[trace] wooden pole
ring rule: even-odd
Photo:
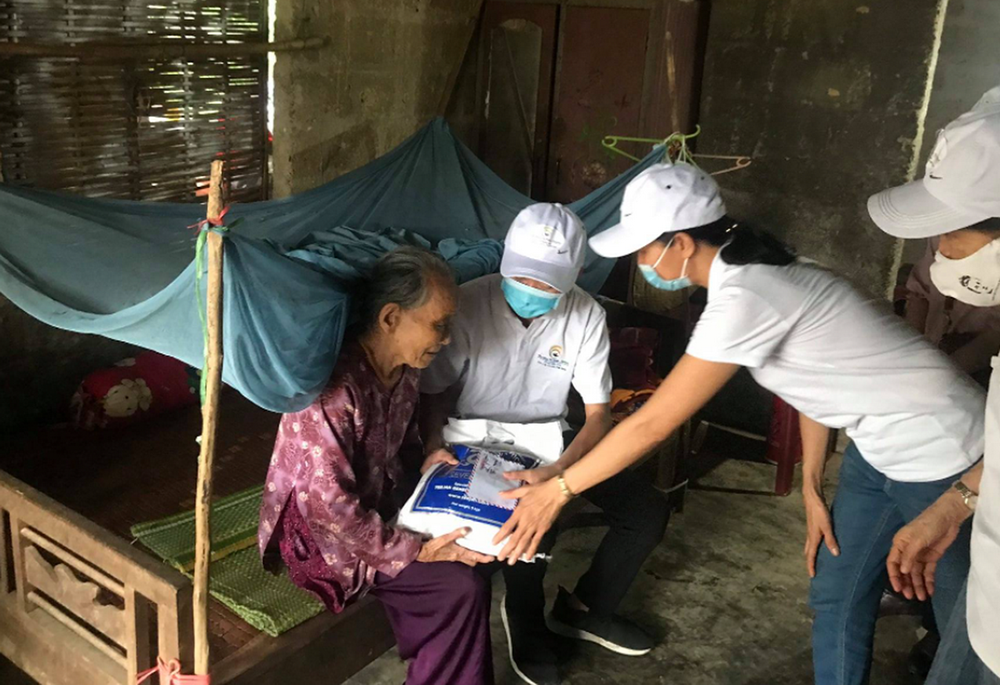
[[[208,612],[209,590],[209,566],[211,557],[210,512],[212,493],[213,466],[222,365],[222,339],[223,237],[217,233],[210,231],[206,239],[208,272],[207,287],[207,319],[208,337],[207,362],[203,372],[206,376],[206,395],[203,401],[201,443],[198,467],[196,502],[196,538],[193,600],[194,654],[194,671],[196,675],[207,675],[209,671]],[[219,217],[223,208],[223,161],[213,161],[211,171],[207,216],[210,220]]]
[[[671,125],[670,132],[676,132],[681,131],[681,125],[678,104],[679,93],[678,90],[676,66],[676,59],[674,41],[672,32],[667,31],[665,37],[665,46],[668,88],[671,111]]]
[[[195,43],[151,41],[124,43],[83,42],[72,44],[39,43],[31,42],[0,42],[0,59],[15,57],[74,57],[91,61],[141,59],[165,59],[220,57],[231,57],[266,54],[270,52],[289,52],[320,48],[329,43],[329,38],[317,37],[267,43]]]

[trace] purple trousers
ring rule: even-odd
[[[369,591],[384,604],[402,658],[410,662],[406,685],[494,685],[489,618],[491,603],[490,581],[485,575],[468,566],[454,562],[421,563],[414,561],[393,578],[378,572]],[[294,584],[317,595],[331,611],[338,612],[355,594],[346,593],[333,567],[326,564],[305,523],[295,507],[290,507],[282,514],[280,552]]]
[[[393,579],[379,572],[370,593],[378,598],[384,606],[395,635],[401,657],[409,662],[406,685],[492,685],[494,681],[489,620],[491,596],[489,580],[472,568],[456,562],[421,563],[413,562]]]

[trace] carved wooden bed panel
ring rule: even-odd
[[[0,471],[0,513],[3,527],[0,551],[0,652],[41,683],[90,685],[135,683],[136,673],[153,665],[157,654],[190,664],[191,584],[184,576],[24,483]]]
[[[42,685],[131,685],[138,673],[155,664],[157,654],[190,665],[193,651],[190,581],[178,572],[26,484],[0,470],[0,652]],[[380,604],[367,598],[338,615],[323,614],[277,638],[258,633],[231,651],[214,651],[213,680],[214,685],[277,685],[314,678],[333,685],[347,679],[393,645],[392,633]]]

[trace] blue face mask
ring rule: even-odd
[[[519,317],[529,319],[544,315],[556,307],[561,295],[540,290],[523,284],[511,278],[504,278],[501,285],[503,293],[508,304]]]
[[[672,238],[653,265],[643,264],[639,264],[638,267],[646,281],[655,288],[666,291],[677,291],[691,286],[693,284],[686,275],[686,268],[688,263],[688,259],[684,259],[680,277],[675,279],[664,279],[656,272],[656,267],[660,262],[672,243]]]

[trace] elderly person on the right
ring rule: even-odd
[[[472,567],[493,559],[455,544],[464,529],[428,541],[392,523],[404,497],[405,466],[415,473],[423,454],[414,417],[418,399],[419,374],[449,341],[451,320],[456,308],[456,288],[448,265],[436,254],[415,248],[401,248],[380,259],[361,293],[361,322],[345,342],[327,388],[308,409],[283,416],[266,483],[259,528],[259,547],[266,567],[273,569],[286,565],[292,582],[319,597],[332,612],[340,612],[349,603],[369,592],[383,602],[403,658],[410,661],[407,685],[493,685],[489,625],[490,598],[489,581]]]
[[[957,478],[952,487],[895,535],[886,568],[894,588],[910,598],[940,596],[940,559],[954,547],[956,535],[967,519],[972,518],[971,563],[967,584],[947,625],[940,625],[943,637],[926,684],[931,685],[1000,685],[1000,377],[995,370],[1000,364],[1000,356],[993,356],[985,420],[985,457]],[[938,247],[929,275],[938,291],[971,307],[994,308],[1000,305],[1000,85],[987,92],[974,108],[941,130],[923,179],[878,193],[869,200],[869,212],[877,225],[892,236],[911,239],[937,237]]]
[[[955,363],[984,387],[988,384],[991,368],[991,360],[1000,347],[1000,305],[986,306],[973,306],[942,292],[934,282],[932,275],[937,253],[948,250],[953,237],[943,236],[945,247],[941,249],[942,237],[935,236],[929,239],[926,253],[913,267],[906,283],[906,319],[934,345],[950,356]]]

